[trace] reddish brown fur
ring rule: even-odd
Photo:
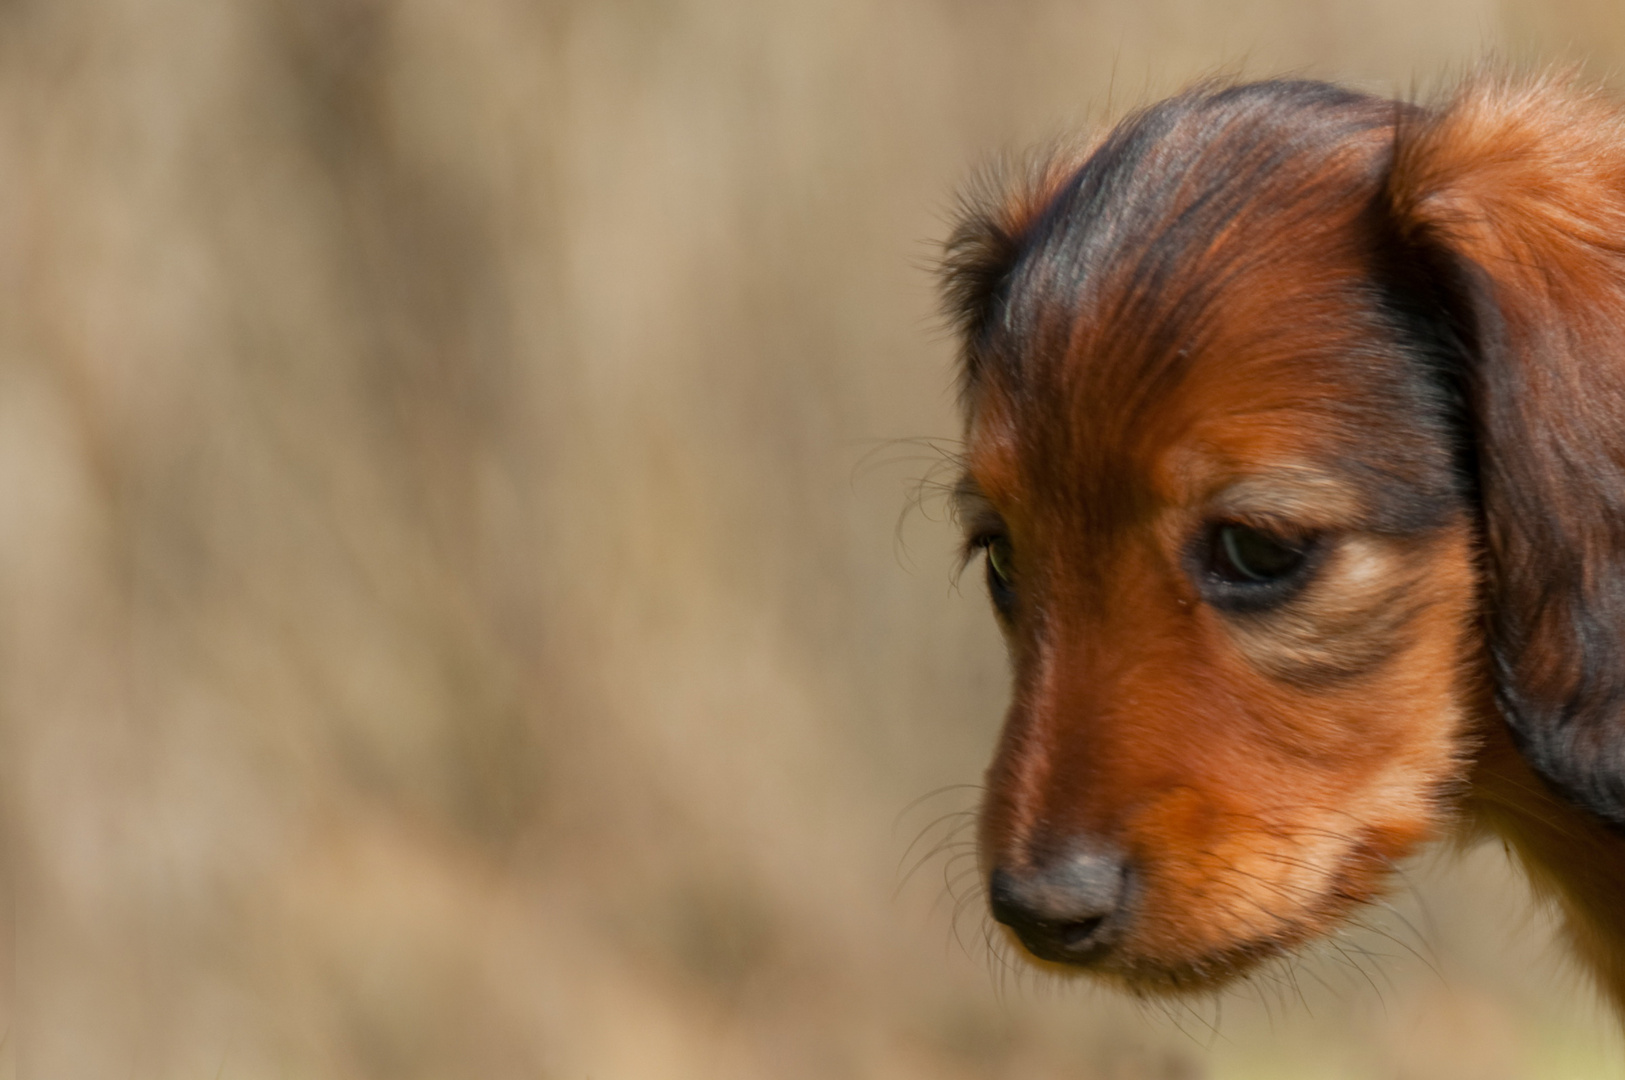
[[[1384,889],[1393,861],[1450,832],[1500,834],[1567,914],[1574,944],[1619,1007],[1625,993],[1625,555],[1625,114],[1613,102],[1560,81],[1478,78],[1435,109],[1396,105],[1309,84],[1199,89],[1128,122],[1087,160],[1069,157],[967,219],[949,248],[948,294],[965,332],[966,471],[961,506],[973,546],[1007,543],[1015,577],[1003,619],[1015,669],[1014,697],[989,778],[980,834],[984,868],[1028,872],[1081,842],[1123,853],[1135,884],[1107,953],[1088,965],[1139,990],[1209,987],[1333,928]],[[1296,543],[1318,560],[1284,600],[1245,610],[1201,562],[1224,522]]]

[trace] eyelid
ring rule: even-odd
[[[1329,530],[1307,526],[1301,522],[1266,513],[1232,513],[1213,517],[1207,527],[1213,531],[1228,526],[1237,526],[1258,532],[1289,547],[1302,548],[1312,545],[1316,539]]]
[[[957,480],[949,494],[953,513],[956,519],[962,523],[980,518],[986,515],[998,516],[991,501],[983,492],[980,486],[969,474],[964,474]]]
[[[956,484],[952,496],[953,514],[964,535],[962,560],[967,563],[977,552],[999,537],[1008,537],[1009,531],[1004,519],[974,481],[967,475]]]
[[[962,543],[959,558],[961,571],[979,554],[1001,539],[1008,539],[1009,534],[1002,521],[995,516],[990,522],[972,523],[972,527],[968,527],[965,539]],[[986,527],[973,527],[979,524]]]

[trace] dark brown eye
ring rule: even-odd
[[[1293,575],[1305,562],[1307,548],[1249,527],[1237,524],[1223,524],[1214,529],[1210,550],[1209,570],[1214,576],[1231,585],[1266,585],[1278,582]]]
[[[1015,603],[1015,578],[1013,545],[1007,536],[991,536],[980,542],[986,553],[986,570],[989,593],[995,605],[1001,613],[1009,614]]]

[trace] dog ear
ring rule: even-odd
[[[1499,705],[1530,765],[1560,793],[1618,827],[1625,827],[1625,113],[1608,99],[1562,81],[1494,79],[1473,80],[1442,108],[1401,114],[1385,198],[1402,244],[1444,300],[1459,367],[1447,376],[1459,389],[1469,461],[1482,505],[1486,627]]]

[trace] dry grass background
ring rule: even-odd
[[[954,917],[949,849],[898,888],[910,839],[940,840],[975,793],[938,787],[977,780],[1003,707],[1005,662],[979,589],[951,587],[953,531],[926,507],[896,523],[935,451],[902,438],[953,439],[948,360],[928,272],[954,187],[981,157],[1103,118],[1211,71],[1310,73],[1389,92],[1437,83],[1492,48],[1514,57],[1585,55],[1602,75],[1625,54],[1625,18],[1611,0],[1009,0],[581,0],[6,0],[0,15],[0,657],[7,882],[15,911],[0,1076],[147,1078],[374,1077],[694,1078],[1585,1077],[1617,1074],[1623,1056],[1609,1024],[1547,946],[1548,928],[1493,850],[1412,873],[1412,889],[1335,949],[1218,1002],[1165,1013],[1095,990],[1034,984],[987,957],[977,908]]]

